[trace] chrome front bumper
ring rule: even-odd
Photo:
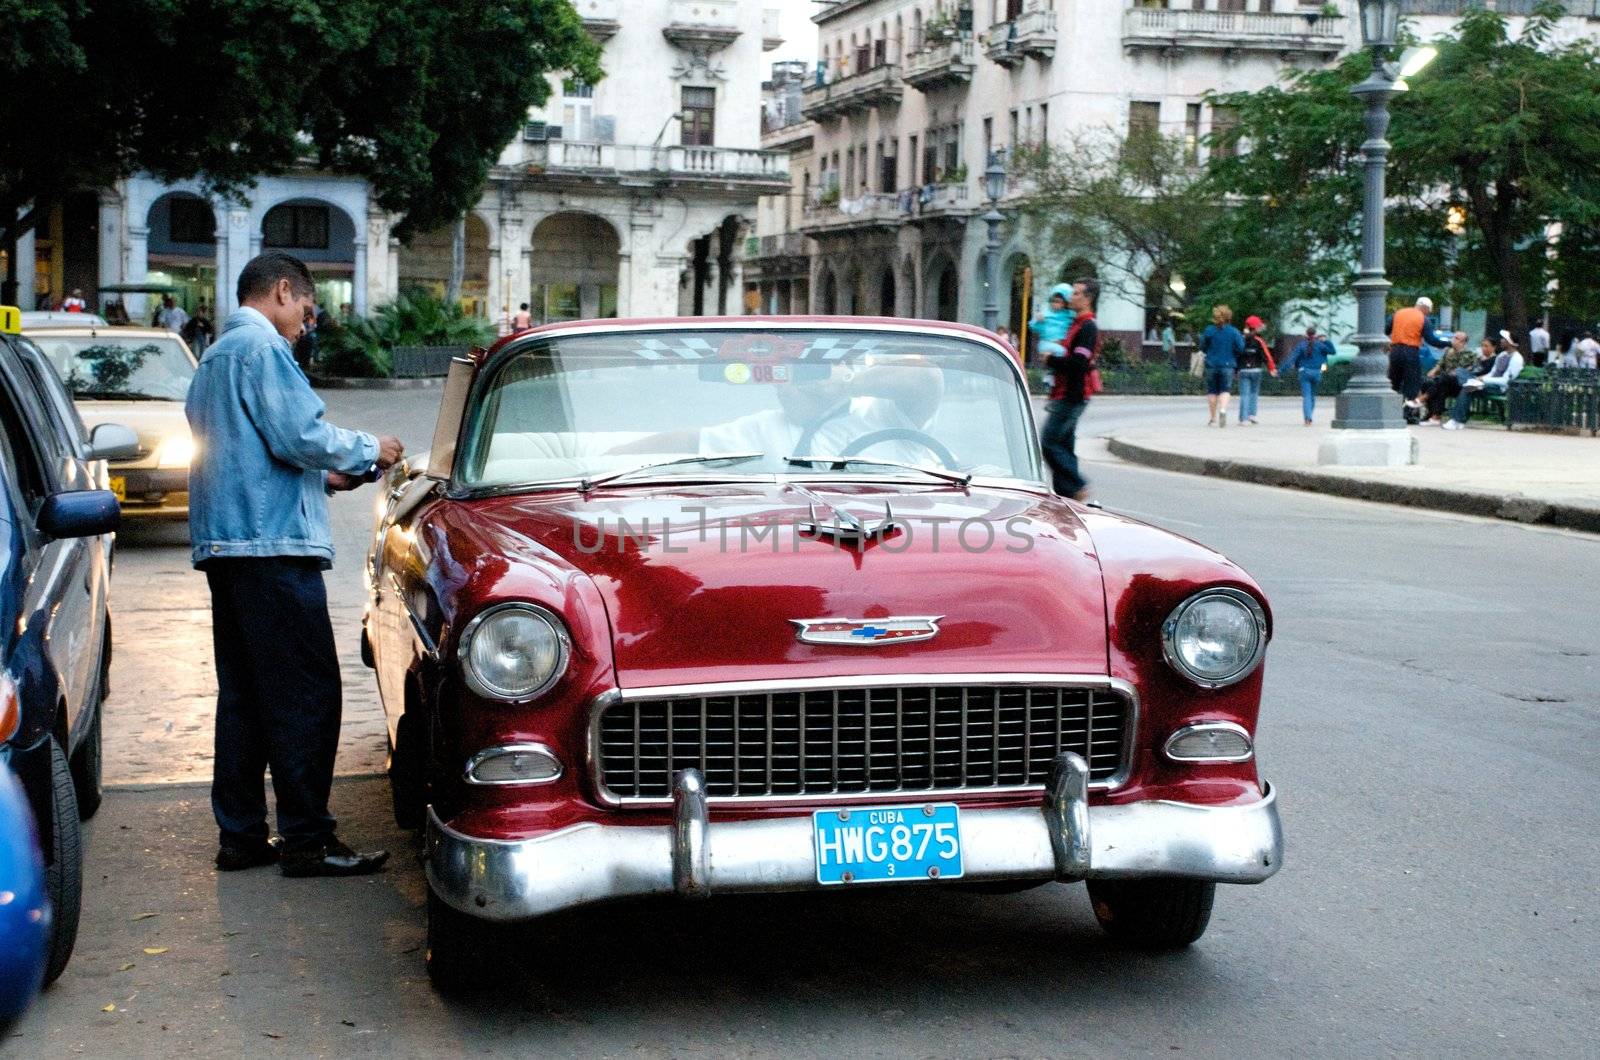
[[[606,899],[672,893],[694,898],[716,893],[793,891],[818,888],[811,814],[710,824],[703,781],[697,770],[685,770],[676,777],[673,824],[652,826],[585,823],[522,842],[482,839],[451,830],[429,808],[425,870],[434,893],[454,908],[484,919],[515,922]],[[960,820],[965,882],[982,881],[1169,877],[1256,884],[1272,876],[1282,864],[1283,840],[1274,791],[1268,786],[1261,801],[1241,806],[1207,807],[1165,800],[1092,807],[1087,802],[1088,768],[1081,757],[1068,753],[1059,760],[1042,808],[963,809]]]

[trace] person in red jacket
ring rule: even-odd
[[[1097,361],[1100,339],[1095,315],[1100,287],[1095,279],[1082,279],[1074,282],[1068,307],[1076,313],[1072,325],[1058,347],[1059,351],[1048,356],[1046,366],[1054,381],[1049,397],[1048,414],[1041,438],[1046,461],[1052,473],[1052,486],[1058,495],[1080,500],[1087,498],[1087,483],[1081,474],[1075,450],[1075,431],[1092,393],[1098,389]]]
[[[1265,322],[1258,316],[1253,315],[1247,318],[1244,333],[1244,349],[1237,357],[1240,398],[1238,418],[1239,425],[1258,424],[1257,412],[1264,371],[1276,377],[1278,373],[1270,348],[1261,334]]]

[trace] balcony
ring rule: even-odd
[[[1044,60],[1053,58],[1058,37],[1056,16],[1053,11],[1035,10],[1022,13],[1012,21],[995,24],[987,33],[985,39],[987,53],[990,59],[1006,67],[1018,66],[1029,56]]]
[[[777,8],[765,8],[763,12],[763,51],[769,52],[780,48],[785,42],[782,30],[782,11]]]
[[[841,230],[883,229],[897,227],[908,215],[914,200],[912,195],[907,193],[865,193],[859,197],[826,203],[819,200],[807,206],[801,228],[812,235]]]
[[[905,81],[920,91],[927,92],[944,87],[970,83],[976,66],[974,42],[970,39],[934,42],[907,57],[905,69]]]
[[[1152,49],[1174,54],[1177,50],[1256,51],[1331,57],[1339,53],[1346,43],[1344,19],[1316,14],[1236,12],[1132,8],[1125,12],[1123,36],[1124,49]]]
[[[522,167],[527,175],[581,183],[621,183],[627,185],[672,182],[743,186],[759,191],[785,191],[789,186],[789,155],[781,152],[735,148],[665,145],[658,147],[559,140],[527,144]]]
[[[763,113],[761,145],[764,149],[787,152],[802,150],[811,146],[814,138],[815,124],[799,115],[774,115]]]
[[[903,95],[904,87],[898,64],[885,63],[856,74],[836,80],[826,85],[812,86],[805,90],[802,97],[802,111],[805,117],[815,120],[831,118],[854,111],[889,105],[898,105]]]
[[[733,43],[741,34],[739,26],[739,0],[672,0],[668,21],[662,30],[663,36],[675,46],[709,52],[722,50]]]
[[[961,220],[971,215],[974,211],[970,205],[967,183],[926,184],[915,191],[916,203],[916,219],[920,221]]]
[[[805,236],[797,231],[756,237],[748,237],[745,258],[757,261],[780,261],[806,258],[808,254]]]
[[[580,16],[587,31],[598,41],[605,42],[615,35],[620,29],[622,0],[575,0],[574,5]]]

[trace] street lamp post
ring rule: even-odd
[[[1385,216],[1386,166],[1390,145],[1385,136],[1390,122],[1389,100],[1405,87],[1399,83],[1399,71],[1388,62],[1397,34],[1402,0],[1360,0],[1360,17],[1363,42],[1373,55],[1373,74],[1350,91],[1364,102],[1367,139],[1362,146],[1364,169],[1363,225],[1360,267],[1354,288],[1357,303],[1356,368],[1349,382],[1337,399],[1333,433],[1322,442],[1318,459],[1323,464],[1390,465],[1416,463],[1417,443],[1406,429],[1399,396],[1390,388],[1385,371],[1385,349],[1389,340],[1383,332],[1386,295],[1390,287],[1385,275]]]
[[[990,152],[984,176],[986,194],[989,201],[989,210],[982,218],[987,225],[986,264],[986,299],[984,307],[984,327],[991,332],[995,331],[999,322],[998,288],[999,280],[1000,226],[1004,218],[999,209],[999,201],[1005,191],[1006,174],[1000,150]]]

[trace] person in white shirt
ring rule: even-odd
[[[181,307],[177,306],[171,294],[163,297],[161,310],[157,313],[157,325],[168,330],[180,333],[189,320],[189,316]]]
[[[1524,356],[1508,332],[1500,331],[1501,349],[1489,374],[1465,381],[1453,408],[1451,418],[1441,425],[1448,430],[1463,430],[1469,413],[1472,395],[1487,390],[1505,394],[1509,388],[1510,382],[1520,375],[1525,365]]]
[[[1590,331],[1585,331],[1575,347],[1577,367],[1593,370],[1600,366],[1600,343]]]
[[[74,288],[69,297],[63,300],[61,307],[62,311],[83,313],[87,311],[87,304],[82,295],[81,289]]]
[[[1529,355],[1534,364],[1542,364],[1548,361],[1551,345],[1551,335],[1543,323],[1538,321],[1529,333]]]

